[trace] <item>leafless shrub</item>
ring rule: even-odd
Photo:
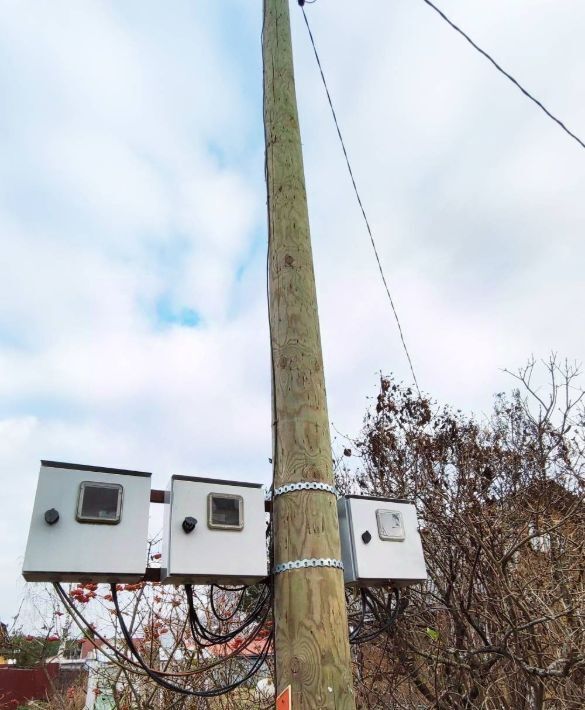
[[[362,437],[351,446],[360,459],[358,468],[341,467],[340,484],[366,494],[412,498],[418,507],[429,577],[426,587],[408,590],[409,607],[390,639],[358,649],[355,661],[361,708],[485,708],[519,710],[526,708],[580,708],[585,705],[584,512],[585,419],[582,392],[576,388],[579,368],[553,357],[541,367],[533,361],[514,375],[518,387],[509,395],[497,394],[490,418],[482,421],[446,407],[437,409],[429,399],[383,376],[375,407],[366,417]],[[545,371],[546,386],[538,387],[535,380]]]

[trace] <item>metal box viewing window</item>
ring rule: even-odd
[[[76,520],[82,523],[105,524],[115,525],[119,523],[121,519],[123,492],[123,485],[84,481],[80,485]]]
[[[403,541],[405,538],[404,526],[401,512],[393,510],[377,509],[376,514],[378,529],[380,539],[385,540]]]
[[[208,527],[212,529],[218,529],[239,531],[243,529],[244,525],[243,497],[239,495],[214,493],[208,493]]]

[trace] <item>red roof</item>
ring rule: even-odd
[[[240,648],[245,645],[247,647],[242,650],[240,655],[244,657],[259,656],[265,650],[265,646],[269,630],[263,629],[253,641],[246,645],[247,636],[240,636],[225,644],[220,644],[209,647],[209,652],[218,657],[224,657],[236,652]],[[272,652],[272,643],[271,641],[269,653]]]

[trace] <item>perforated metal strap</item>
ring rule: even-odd
[[[287,484],[275,489],[273,495],[274,497],[295,491],[306,490],[316,490],[328,492],[338,496],[337,490],[334,486],[320,482],[299,482],[297,483],[293,483]]]
[[[297,569],[315,567],[326,567],[335,568],[343,570],[344,566],[342,561],[328,558],[313,558],[311,559],[304,559],[277,564],[274,568],[274,573],[277,574],[288,571]]]

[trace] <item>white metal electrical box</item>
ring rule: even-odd
[[[135,582],[144,577],[146,567],[151,473],[46,461],[42,460],[22,574],[27,581],[80,582],[84,581]]]
[[[243,483],[184,476],[173,476],[166,491],[165,520],[161,580],[167,583],[195,583],[254,584],[267,576],[266,516],[263,487],[259,484]]]
[[[422,544],[419,532],[415,505],[409,502],[363,496],[346,496],[338,500],[338,510],[345,583],[350,585],[371,586],[390,583],[397,587],[407,586],[426,580],[427,576]]]

